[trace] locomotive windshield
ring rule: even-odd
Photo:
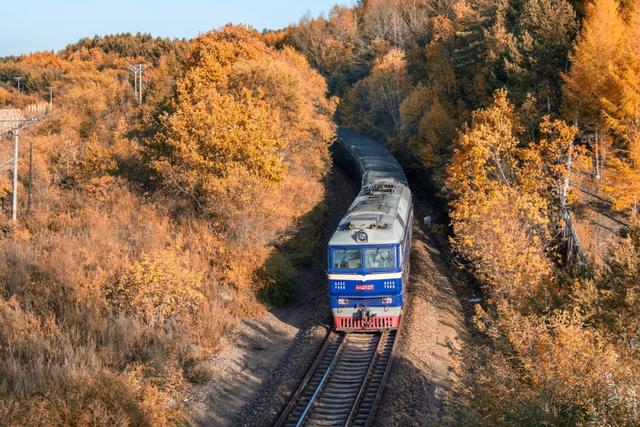
[[[365,263],[366,269],[388,269],[396,267],[395,252],[395,248],[391,247],[386,248],[369,248],[365,250]]]
[[[333,269],[340,270],[358,270],[362,268],[361,249],[333,249]]]

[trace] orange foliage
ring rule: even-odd
[[[566,84],[565,90],[573,115],[599,129],[606,145],[602,151],[611,151],[613,155],[606,164],[612,170],[604,173],[606,180],[603,188],[612,197],[615,209],[624,210],[631,208],[636,212],[640,189],[640,132],[638,127],[640,122],[640,57],[640,6],[632,1],[624,11],[617,0],[597,0],[588,6],[585,23],[572,55],[572,67],[569,75],[565,76]]]
[[[471,126],[460,137],[449,170],[448,189],[453,195],[451,216],[454,233],[453,242],[456,250],[469,261],[475,273],[489,288],[490,294],[498,300],[505,299],[515,308],[526,311],[549,303],[548,294],[554,283],[553,252],[553,238],[559,226],[560,195],[564,180],[569,175],[565,162],[577,130],[561,122],[544,119],[540,126],[541,139],[523,148],[520,141],[522,128],[513,106],[507,100],[505,91],[498,91],[491,107],[474,112]]]
[[[328,145],[335,133],[331,118],[336,102],[327,98],[325,81],[309,67],[305,59],[290,49],[278,51],[264,45],[257,32],[231,27],[193,41],[185,69],[181,68],[172,43],[125,35],[85,40],[61,54],[36,54],[0,63],[0,73],[12,73],[17,69],[27,77],[26,95],[0,87],[1,102],[27,104],[47,97],[46,87],[53,79],[56,114],[22,134],[23,142],[33,143],[33,205],[27,214],[25,198],[19,198],[19,226],[9,225],[4,179],[0,194],[3,211],[0,251],[0,416],[18,425],[172,425],[189,423],[180,402],[188,381],[205,381],[208,373],[203,361],[222,346],[222,339],[236,323],[238,316],[254,316],[264,309],[255,296],[263,284],[273,288],[288,279],[287,297],[295,290],[291,282],[293,268],[288,256],[281,256],[269,245],[289,239],[296,231],[317,230],[319,220],[310,226],[302,218],[317,206],[324,194],[323,179],[329,164]],[[138,108],[125,66],[136,54],[139,41],[153,49],[152,66],[146,73],[145,105]],[[164,189],[198,191],[196,203],[192,197],[173,197]],[[20,168],[20,194],[24,194],[29,181],[28,168]],[[215,216],[215,222],[192,208],[198,203]],[[309,239],[297,252],[309,254],[316,239]],[[281,257],[276,269],[261,269],[270,259]],[[27,165],[29,150],[21,150],[20,165]],[[158,171],[165,186],[158,189]]]
[[[304,59],[289,48],[277,52],[264,45],[256,33],[240,27],[226,27],[223,31],[204,35],[194,41],[188,70],[178,86],[178,98],[175,112],[165,120],[166,130],[151,154],[156,157],[155,167],[169,188],[191,200],[197,208],[214,216],[218,229],[239,242],[251,241],[261,245],[270,240],[289,219],[305,212],[309,205],[278,205],[283,195],[301,194],[299,189],[288,185],[290,178],[298,175],[311,176],[318,187],[320,177],[325,173],[328,159],[328,145],[333,135],[333,126],[329,119],[336,105],[325,98],[326,87],[321,77],[311,70]]]

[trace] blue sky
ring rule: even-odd
[[[53,0],[8,1],[3,0],[0,9],[3,15],[0,24],[0,57],[44,50],[57,50],[84,37],[124,32],[143,32],[165,37],[190,38],[200,33],[223,25],[228,22],[250,24],[259,30],[281,28],[298,21],[306,12],[314,16],[328,12],[334,4],[352,5],[355,0],[228,0],[224,1],[206,0]]]

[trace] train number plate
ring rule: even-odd
[[[367,291],[375,289],[373,284],[363,284],[361,285],[356,285],[355,287],[356,291]]]

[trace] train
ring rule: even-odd
[[[328,243],[327,253],[328,267],[328,291],[335,329],[345,331],[368,331],[398,329],[402,318],[405,296],[405,289],[409,278],[413,212],[412,197],[405,174],[401,166],[388,150],[376,141],[348,129],[340,127],[332,150],[334,161],[352,176],[355,182],[360,182],[360,191],[335,230]]]

